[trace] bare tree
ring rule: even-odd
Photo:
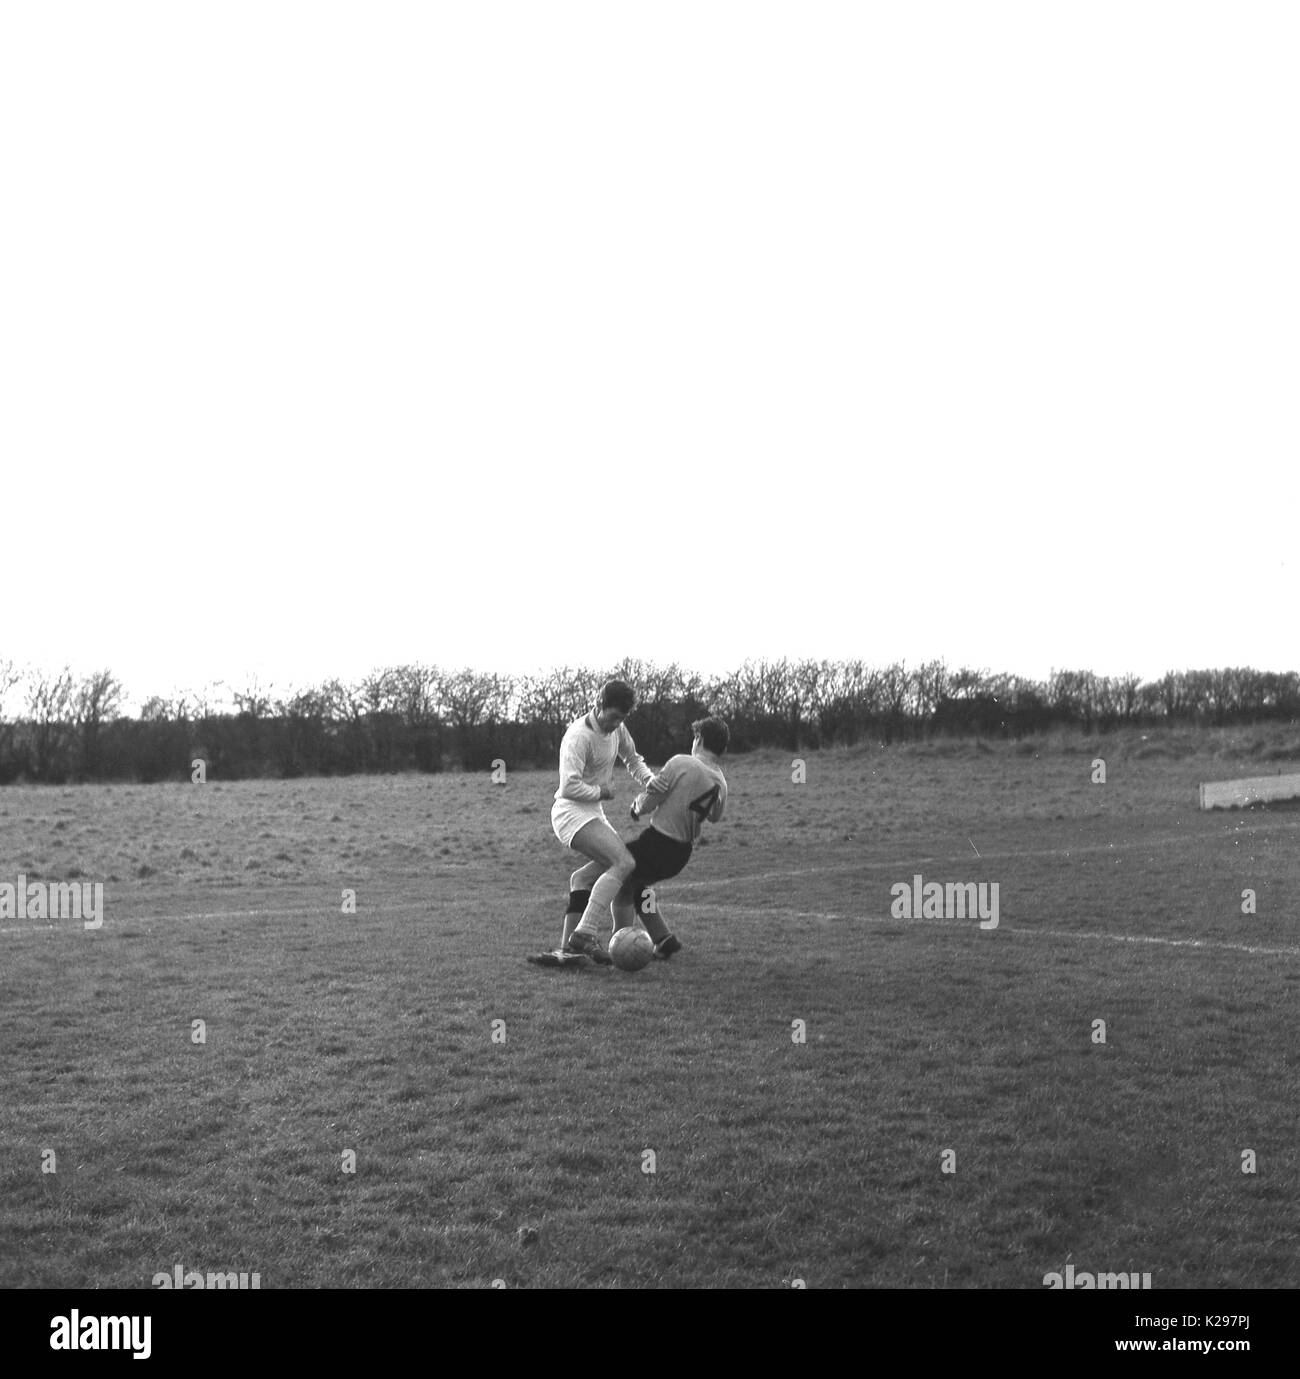
[[[1207,672],[1206,688],[1208,705],[1215,725],[1223,725],[1233,708],[1237,683],[1237,672],[1229,668],[1219,668]]]
[[[699,689],[699,677],[684,675],[676,662],[666,666],[639,660],[626,660],[616,668],[614,677],[627,681],[636,691],[635,736],[638,749],[648,756],[669,755],[682,749],[681,729],[690,709],[683,706],[691,691]]]
[[[822,716],[827,701],[833,690],[834,680],[834,668],[828,660],[817,661],[806,659],[798,663],[794,671],[794,679],[797,687],[802,727],[815,731],[815,744],[821,746],[823,738]]]
[[[1213,695],[1212,672],[1207,670],[1189,670],[1181,673],[1180,678],[1183,686],[1184,706],[1196,719],[1201,720],[1211,711]]]
[[[915,671],[912,678],[912,709],[914,717],[920,722],[926,722],[932,717],[939,704],[948,693],[949,673],[943,660],[935,660],[924,664]]]
[[[255,675],[246,685],[244,689],[233,693],[233,699],[237,712],[257,720],[265,718],[270,714],[273,704],[270,687],[263,687]]]
[[[408,727],[429,727],[439,723],[445,675],[438,667],[416,663],[391,668],[381,673],[385,698],[382,709],[397,713]]]
[[[976,697],[982,692],[987,692],[988,670],[978,670],[963,666],[951,674],[946,693],[954,698],[964,699]]]
[[[540,759],[549,761],[555,757],[564,733],[569,724],[591,708],[598,689],[598,679],[592,672],[576,671],[567,666],[521,677],[517,687],[517,710],[521,722],[529,728],[532,749]]]
[[[171,696],[152,696],[142,704],[139,715],[141,721],[184,724],[189,722],[192,716],[200,716],[200,704],[202,708],[202,716],[207,716],[208,708],[206,701],[179,690]]]
[[[860,659],[847,662],[828,663],[826,674],[818,686],[817,714],[822,740],[827,743],[838,741],[852,745],[867,729],[869,722],[878,711],[879,671],[869,668]]]
[[[1171,720],[1181,715],[1186,703],[1184,678],[1181,674],[1172,671],[1166,673],[1159,683],[1160,699],[1166,718]]]
[[[365,710],[370,715],[398,711],[394,701],[396,693],[396,678],[397,673],[395,669],[378,669],[369,673],[357,688]]]
[[[1278,717],[1294,717],[1300,714],[1300,675],[1293,671],[1284,673],[1266,672],[1261,677],[1260,695],[1263,708],[1268,715]]]
[[[0,721],[5,715],[5,706],[7,697],[12,689],[20,683],[22,677],[14,663],[7,659],[0,659]]]
[[[9,719],[6,705],[9,694],[21,681],[21,674],[11,660],[0,660],[0,779],[8,779],[18,768],[14,757],[15,725]]]
[[[82,775],[93,775],[100,766],[100,733],[103,725],[119,715],[123,686],[109,670],[103,669],[85,676],[76,687],[73,696],[73,718],[81,732]]]
[[[1131,720],[1139,714],[1141,705],[1141,679],[1136,673],[1126,672],[1117,681],[1117,695],[1120,714],[1125,721]]]
[[[224,681],[211,681],[200,689],[179,691],[171,702],[174,721],[183,722],[207,719],[225,712],[234,707],[233,700]]]
[[[567,670],[553,670],[547,673],[523,677],[520,687],[520,714],[527,721],[543,726],[549,731],[561,735],[571,720],[579,715],[573,711],[573,694]],[[555,736],[558,747],[559,736]]]
[[[1054,711],[1067,720],[1080,722],[1085,731],[1091,732],[1098,705],[1096,677],[1089,671],[1054,671],[1048,681],[1048,697]]]
[[[280,752],[280,765],[287,776],[321,772],[326,753],[326,740],[336,729],[342,688],[336,680],[324,685],[299,689],[275,703],[275,711],[283,730]]]
[[[786,741],[783,745],[790,751],[801,751],[805,730],[818,721],[822,685],[827,678],[827,663],[806,659],[786,666],[781,711],[785,724]]]
[[[469,733],[485,716],[497,693],[496,677],[466,668],[444,678],[441,688],[441,705],[445,712],[448,723],[456,730],[463,744],[467,743]]]
[[[28,677],[27,712],[32,725],[33,771],[36,779],[43,781],[67,778],[69,764],[68,757],[74,734],[74,711],[76,684],[70,668],[66,667],[54,675],[36,670]]]
[[[886,716],[885,741],[890,743],[896,735],[903,735],[905,728],[905,714],[912,678],[904,662],[890,664],[881,671],[879,684],[880,706]]]

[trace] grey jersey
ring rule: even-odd
[[[671,758],[648,789],[635,800],[635,808],[642,817],[653,813],[655,830],[679,841],[693,843],[698,840],[705,819],[716,823],[722,819],[727,797],[727,784],[721,769],[693,755],[680,754]]]

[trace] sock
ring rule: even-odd
[[[591,891],[591,895],[578,927],[582,932],[594,935],[599,934],[601,924],[605,917],[612,915],[611,907],[623,883],[623,879],[613,872],[607,872],[596,881]]]
[[[658,945],[671,935],[669,930],[660,913],[641,913],[640,918],[653,942]]]
[[[633,907],[637,916],[646,929],[653,942],[657,945],[670,936],[670,932],[663,918],[656,896],[653,910],[646,906],[646,898],[652,891],[653,887],[637,884],[633,896]]]
[[[617,932],[623,928],[632,926],[636,919],[636,910],[625,887],[620,893],[613,905],[614,925],[614,931]]]
[[[590,898],[590,890],[571,890],[563,923],[561,949],[567,942],[572,932],[577,925]]]

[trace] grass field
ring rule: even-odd
[[[537,970],[523,957],[555,942],[571,865],[549,830],[553,772],[352,779],[0,790],[0,880],[104,881],[105,926],[0,919],[0,1285],[145,1287],[172,1269],[258,1272],[261,1286],[540,1286],[1038,1288],[1054,1269],[1151,1273],[1153,1288],[1300,1285],[1300,1137],[1296,1136],[1300,951],[1300,813],[1284,808],[1200,814],[1197,782],[1288,768],[1300,753],[1283,735],[1223,734],[894,747],[806,755],[807,782],[792,783],[792,753],[731,758],[729,815],[659,898],[686,951],[637,974]],[[999,883],[1001,921],[890,918],[891,885],[924,879]],[[609,817],[623,821],[633,784],[624,777]],[[343,889],[356,890],[357,914],[340,913]],[[1106,783],[1091,782],[1093,756],[1106,759]],[[1243,889],[1256,892],[1258,914],[1242,914]]]

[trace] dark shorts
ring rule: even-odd
[[[692,844],[670,838],[649,825],[639,836],[627,845],[636,863],[633,880],[640,887],[649,886],[678,874],[685,867],[692,853]]]

